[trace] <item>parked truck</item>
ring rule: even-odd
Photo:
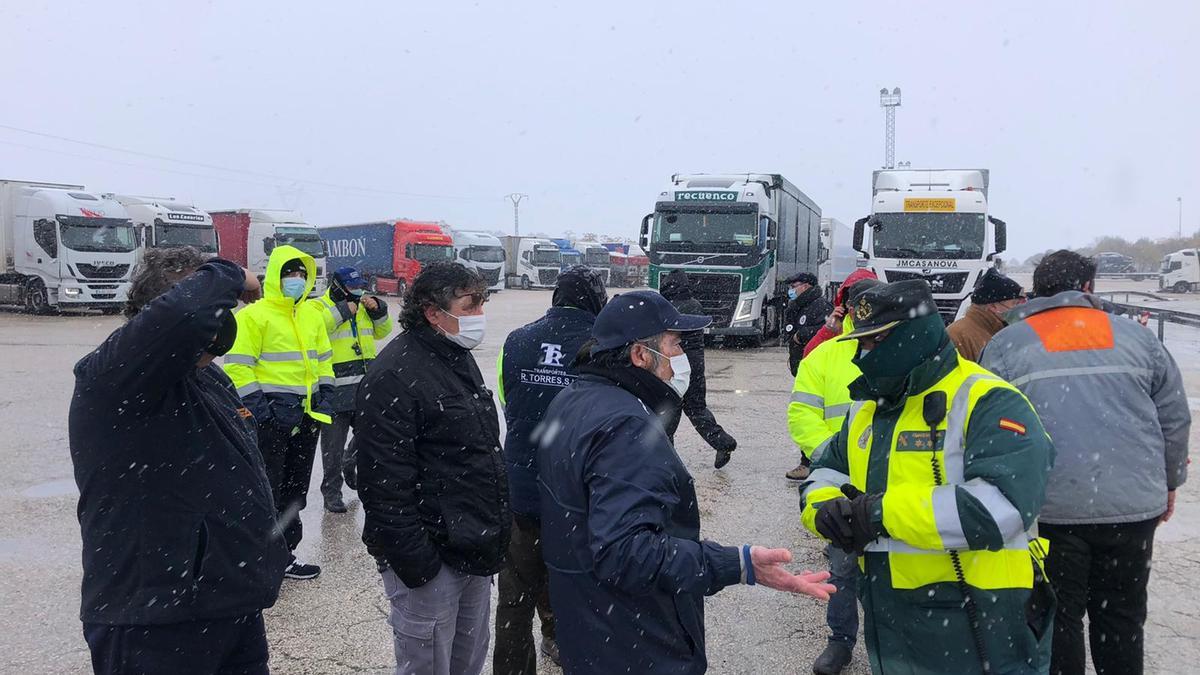
[[[8,180],[0,181],[0,303],[21,306],[29,312],[40,314],[66,308],[97,308],[106,313],[119,313],[127,300],[132,268],[136,260],[137,238],[134,228],[123,206],[117,201],[86,191],[83,186]]]
[[[524,236],[503,236],[501,240],[505,250],[505,281],[507,287],[534,288],[551,288],[555,286],[561,269],[562,257],[559,247],[549,239]]]
[[[145,249],[191,246],[214,256],[218,253],[217,235],[211,215],[191,205],[185,204],[173,198],[111,194],[104,195],[121,203],[130,217],[138,236],[139,256]]]
[[[322,294],[327,286],[327,275],[326,250],[317,228],[307,223],[299,212],[290,210],[266,209],[235,209],[209,212],[217,234],[219,255],[245,267],[261,279],[265,274],[270,253],[277,245],[290,245],[312,256],[316,262],[317,274],[313,296]]]
[[[391,219],[369,223],[325,226],[320,228],[321,237],[327,242],[331,271],[346,266],[355,268],[366,278],[372,292],[403,295],[426,264],[456,259],[453,239],[445,233],[439,223],[404,219]]]
[[[819,284],[830,300],[834,299],[837,290],[848,275],[856,269],[860,263],[865,264],[865,258],[853,248],[853,230],[839,220],[832,218],[822,218],[820,233],[820,263],[818,275]]]
[[[504,289],[504,275],[505,251],[498,237],[485,232],[454,230],[452,236],[458,262],[476,271],[488,282],[490,291],[498,291]]]
[[[889,282],[912,279],[924,279],[930,284],[939,311],[947,324],[961,316],[970,304],[966,301],[979,277],[995,264],[996,256],[1006,250],[1006,224],[988,214],[989,171],[985,169],[902,169],[874,171],[872,178],[872,206],[870,215],[855,222],[854,249],[866,255],[868,267],[882,280]]]
[[[635,288],[645,286],[649,262],[643,251],[639,248],[625,243],[604,243],[604,247],[609,250],[611,273],[610,286],[621,288]]]
[[[560,270],[564,271],[574,266],[583,264],[583,257],[581,251],[575,248],[569,239],[561,238],[550,239],[559,249],[561,255]]]
[[[777,337],[787,296],[784,280],[796,271],[818,273],[821,208],[780,174],[677,174],[659,195],[653,211],[642,220],[641,244],[649,256],[649,287],[659,289],[663,276],[679,268],[689,273],[694,295],[714,321],[706,332],[712,336],[745,338],[756,345]]]
[[[609,251],[604,245],[593,241],[575,242],[575,248],[582,253],[583,264],[597,271],[601,276],[607,287],[611,282],[611,259]]]
[[[1159,290],[1169,290],[1177,293],[1200,292],[1200,249],[1191,248],[1178,250],[1165,256],[1162,261],[1158,281]]]

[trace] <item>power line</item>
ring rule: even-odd
[[[162,155],[75,139],[48,133],[0,124],[0,129],[7,130],[90,147],[163,161],[220,171],[254,176],[292,183],[301,183],[343,190],[415,198],[461,200],[482,200],[487,198],[465,196],[410,193],[359,186],[348,185],[297,178],[262,172],[221,166],[188,160],[184,160]]]

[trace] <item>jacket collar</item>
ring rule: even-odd
[[[982,305],[971,304],[963,318],[969,318],[972,323],[978,324],[990,334],[995,334],[1005,327],[1005,320],[993,312],[986,309]]]
[[[880,400],[881,408],[889,408],[901,407],[907,398],[926,390],[942,379],[958,365],[958,355],[953,343],[947,336],[940,350],[933,356],[913,369],[908,376],[903,395],[894,403],[885,404]],[[865,377],[861,376],[850,384],[849,391],[853,400],[873,400],[878,398],[877,392],[868,385]]]
[[[647,370],[630,365],[629,367],[608,369],[589,364],[585,364],[579,367],[580,373],[603,378],[637,397],[648,409],[659,415],[681,407],[681,399],[669,385]]]
[[[1093,295],[1077,291],[1065,291],[1052,296],[1035,298],[1009,311],[1004,318],[1007,323],[1011,324],[1016,323],[1041,312],[1067,307],[1081,307],[1095,309],[1107,310],[1104,301]]]
[[[820,288],[816,286],[812,286],[807,290],[796,297],[796,302],[803,306],[803,305],[807,305],[819,298],[823,294]]]
[[[562,318],[580,320],[585,320],[591,323],[595,321],[595,315],[585,309],[567,306],[552,306],[546,311],[545,318]]]

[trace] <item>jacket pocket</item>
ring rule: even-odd
[[[439,395],[434,401],[428,417],[430,421],[429,433],[432,439],[444,444],[455,446],[465,446],[468,450],[479,449],[482,429],[480,417],[482,411],[476,400],[469,395],[460,393]]]
[[[149,595],[147,602],[156,605],[178,605],[193,598],[204,557],[208,550],[207,533],[203,525],[203,514],[165,510],[159,506],[149,506],[142,511],[140,522],[140,553],[138,563],[144,587]]]

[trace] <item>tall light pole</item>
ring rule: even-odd
[[[1182,197],[1177,197],[1178,207],[1178,228],[1179,236],[1182,240]]]
[[[895,169],[895,111],[901,104],[901,91],[899,87],[895,87],[890,94],[885,87],[880,90],[880,105],[885,111],[885,161],[883,169]]]
[[[511,193],[505,196],[506,198],[512,201],[514,212],[514,234],[519,236],[519,204],[523,198],[528,198],[528,194],[518,193]]]

